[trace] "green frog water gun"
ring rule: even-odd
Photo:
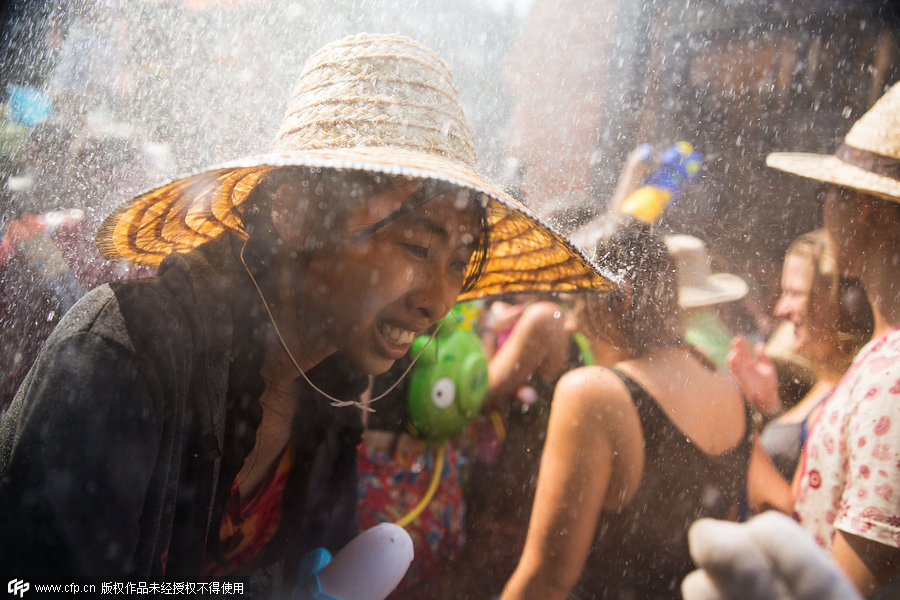
[[[396,522],[398,526],[405,527],[415,520],[433,498],[439,484],[444,462],[444,451],[447,439],[465,427],[480,411],[487,394],[488,380],[488,362],[479,338],[473,330],[473,314],[468,305],[457,305],[450,312],[435,335],[419,335],[410,346],[409,355],[418,358],[407,382],[407,428],[416,435],[434,443],[429,445],[436,449],[430,484],[424,496],[414,508]]]
[[[464,307],[457,305],[449,314],[432,340],[430,335],[418,336],[413,342],[409,351],[411,356],[418,356],[418,360],[411,373],[407,388],[408,424],[415,434],[428,440],[444,440],[459,431],[479,413],[486,397],[488,384],[488,362],[479,338],[472,330],[461,325],[467,320]]]

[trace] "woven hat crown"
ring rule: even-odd
[[[109,214],[97,233],[97,245],[105,258],[155,266],[172,253],[186,252],[229,231],[246,238],[243,214],[252,192],[271,171],[294,167],[301,178],[325,171],[335,173],[359,172],[445,182],[473,195],[484,210],[489,247],[476,284],[458,297],[462,300],[505,293],[568,291],[586,287],[604,290],[612,280],[568,241],[499,187],[485,180],[477,171],[474,146],[448,65],[430,50],[409,38],[397,35],[358,34],[324,46],[308,60],[294,88],[269,153],[241,158],[182,176],[138,195]]]
[[[705,243],[700,239],[691,235],[676,234],[665,236],[664,241],[668,251],[675,261],[679,288],[679,304],[686,309],[712,305],[739,299],[746,295],[748,288],[747,284],[739,277],[730,273],[712,272],[711,258]]]
[[[839,186],[847,187],[894,201],[900,201],[900,82],[892,85],[888,91],[855,123],[833,155],[827,155],[791,152],[776,152],[768,155],[765,162],[768,166],[787,172]]]
[[[900,159],[900,82],[892,86],[852,127],[844,139],[845,144],[863,150],[896,159]]]
[[[677,264],[677,276],[679,285],[703,285],[712,273],[711,268],[711,260],[705,244],[698,238],[687,235],[671,235],[664,238],[668,250]]]
[[[445,62],[426,47],[405,36],[360,34],[326,45],[309,58],[294,88],[279,130],[271,147],[271,152],[387,147],[435,155],[474,168],[477,160],[473,143],[449,68]]]

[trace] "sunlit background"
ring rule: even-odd
[[[704,237],[722,265],[772,288],[787,241],[820,222],[816,185],[766,169],[765,154],[777,150],[832,151],[849,127],[900,74],[900,18],[894,2],[883,0],[822,1],[696,0],[623,1],[601,0],[330,0],[79,0],[66,2],[14,2],[4,6],[0,92],[5,90],[0,159],[4,188],[2,222],[21,210],[77,207],[101,215],[135,191],[169,177],[221,161],[266,150],[304,60],[322,44],[358,31],[406,33],[434,49],[450,63],[475,136],[483,173],[521,193],[523,201],[567,231],[605,209],[627,153],[645,141],[661,149],[683,138],[706,156],[706,171],[663,216],[663,227]],[[39,92],[37,112],[24,119],[11,104],[21,90]],[[117,169],[115,149],[126,147],[139,158],[140,168]],[[24,142],[39,135],[58,142],[30,147]],[[96,141],[106,155],[98,158],[85,140]],[[40,98],[53,103],[41,115]],[[89,173],[92,160],[101,168]]]

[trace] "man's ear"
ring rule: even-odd
[[[857,203],[859,209],[856,218],[857,223],[871,225],[876,223],[872,219],[876,219],[879,211],[878,200],[867,194],[860,194]]]
[[[289,247],[298,249],[307,234],[307,223],[306,198],[302,197],[298,186],[292,183],[282,183],[276,188],[271,197],[272,223],[279,236]]]

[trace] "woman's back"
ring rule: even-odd
[[[590,343],[593,355],[606,357],[598,364],[613,364],[616,368],[588,367],[571,370],[556,385],[527,540],[520,563],[504,590],[503,599],[560,600],[572,592],[579,598],[678,598],[679,581],[692,569],[686,538],[689,525],[698,517],[736,515],[738,500],[745,486],[751,446],[745,405],[736,387],[683,341],[675,263],[658,233],[649,224],[626,217],[610,219],[597,238],[596,261],[608,265],[622,280],[610,292],[579,295],[572,304],[577,324]]]
[[[732,384],[720,374],[708,369],[682,348],[667,348],[635,361],[625,361],[610,370],[630,397],[640,427],[626,426],[625,436],[638,436],[642,442],[642,466],[621,469],[612,477],[620,480],[621,500],[608,497],[598,518],[594,540],[574,597],[583,598],[677,598],[680,580],[692,569],[686,535],[689,525],[699,517],[734,518],[739,497],[745,486],[750,450],[747,415],[741,397]]]
[[[731,380],[709,364],[704,364],[695,352],[686,347],[666,347],[638,359],[624,361],[616,365],[619,371],[627,375],[647,391],[667,414],[674,424],[700,448],[708,454],[718,454],[737,445],[742,439],[745,428],[746,406],[740,392]]]

